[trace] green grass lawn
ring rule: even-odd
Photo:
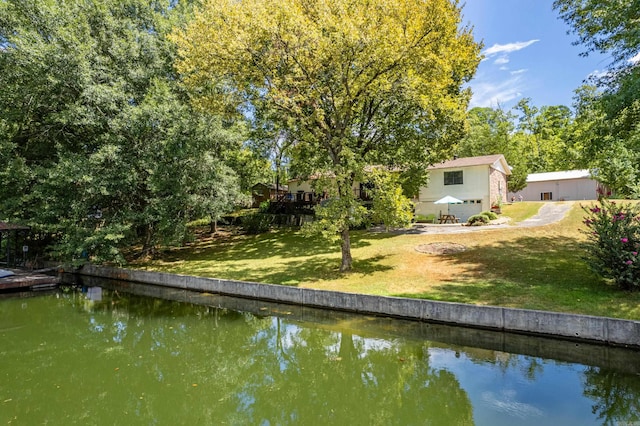
[[[533,228],[519,228],[506,225],[498,229],[458,234],[409,234],[356,231],[352,235],[353,272],[344,275],[338,272],[340,253],[338,247],[289,229],[255,236],[239,235],[222,235],[200,240],[190,246],[166,251],[160,259],[134,265],[141,268],[177,273],[358,293],[407,297],[576,313],[640,320],[640,292],[630,293],[617,290],[592,273],[581,259],[584,252],[580,247],[583,237],[580,231],[583,213],[577,202],[565,219],[556,224]],[[464,252],[446,255],[431,255],[416,251],[416,246],[431,242],[455,242],[468,248]],[[502,213],[518,221],[534,215],[542,204],[522,202],[504,206]]]
[[[505,204],[501,207],[502,215],[511,218],[512,222],[515,223],[520,222],[533,216],[537,213],[544,203],[542,202],[513,202],[515,203]]]

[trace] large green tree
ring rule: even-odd
[[[174,34],[181,57],[178,68],[199,98],[199,106],[217,111],[238,111],[271,118],[292,142],[292,155],[298,171],[307,176],[314,174],[333,177],[317,181],[334,199],[330,214],[320,215],[329,229],[340,235],[342,255],[341,271],[351,270],[350,228],[358,217],[359,206],[352,190],[354,182],[365,182],[366,165],[381,165],[408,173],[417,170],[425,171],[428,164],[448,157],[454,144],[463,134],[469,91],[461,87],[473,76],[479,60],[479,45],[474,42],[470,29],[462,27],[458,2],[454,0],[308,0],[256,1],[212,0],[205,2],[186,29]]]
[[[597,178],[619,196],[635,198],[640,197],[640,100],[627,100],[628,92],[610,88],[598,90],[593,86],[585,86],[578,91],[576,100],[577,114],[573,136],[577,145],[582,146],[584,158],[597,173]],[[629,76],[624,79],[631,80],[635,78],[640,83],[640,78]],[[637,96],[640,96],[640,90],[637,90]]]
[[[0,218],[23,221],[53,236],[55,256],[67,259],[87,257],[93,260],[123,260],[121,248],[138,243],[144,253],[150,251],[160,243],[179,241],[184,237],[186,221],[212,212],[211,198],[221,191],[239,191],[235,180],[218,178],[229,173],[224,166],[241,148],[240,133],[207,114],[193,110],[173,68],[175,48],[165,37],[173,26],[182,23],[189,15],[189,7],[181,2],[139,0],[41,1],[1,0],[0,5],[0,154]]]

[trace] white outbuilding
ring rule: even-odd
[[[598,197],[598,190],[601,186],[595,179],[589,170],[572,170],[568,171],[563,171],[529,174],[527,178],[527,186],[521,191],[515,194],[510,195],[516,199],[520,199],[520,195],[524,201],[554,201],[577,200],[596,200]]]

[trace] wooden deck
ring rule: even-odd
[[[47,272],[45,271],[35,271],[11,270],[16,275],[0,278],[0,291],[4,291],[18,289],[26,289],[28,288],[34,290],[50,288],[58,285],[60,280],[58,276],[47,275],[41,272]]]

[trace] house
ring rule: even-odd
[[[457,158],[430,166],[428,186],[420,188],[419,194],[414,200],[416,214],[425,215],[433,214],[437,216],[448,213],[456,216],[462,221],[466,221],[469,217],[480,212],[490,210],[492,206],[507,201],[507,178],[511,173],[510,167],[502,154],[475,157]],[[448,195],[461,200],[462,204],[441,205],[434,202]]]
[[[598,197],[598,191],[603,188],[600,183],[595,180],[592,173],[588,170],[570,170],[568,171],[563,171],[529,174],[526,181],[527,185],[516,197],[522,196],[522,199],[526,201],[549,201],[554,200],[558,201],[569,200],[596,200]]]
[[[456,216],[462,221],[466,221],[470,216],[490,209],[494,203],[506,201],[507,187],[507,176],[511,174],[510,168],[502,154],[477,157],[459,158],[433,165],[428,168],[430,177],[428,186],[420,188],[419,195],[413,199],[416,214],[427,215],[437,215],[449,213]],[[289,190],[286,200],[307,204],[315,204],[325,198],[322,194],[316,194],[311,187],[310,180],[293,179],[288,182]],[[356,182],[353,187],[354,195],[364,201],[371,200],[368,191],[370,185]],[[443,205],[433,203],[447,195],[463,200],[462,204]]]
[[[293,179],[288,181],[289,192],[287,195],[286,200],[293,201],[309,204],[316,204],[326,198],[326,194],[316,194],[311,185],[311,180],[317,179],[317,176],[311,176],[309,180]],[[352,188],[355,197],[363,201],[370,201],[371,197],[369,193],[367,193],[367,189],[372,189],[370,184],[355,182]]]
[[[288,186],[289,190],[287,195],[285,199],[288,201],[294,201],[308,203],[313,204],[318,202],[320,197],[314,192],[311,186],[311,182],[308,180],[296,179],[288,180]],[[314,179],[313,177],[310,179]]]
[[[251,188],[252,190],[253,207],[258,207],[262,202],[266,201],[277,200],[282,197],[286,196],[289,190],[288,185],[280,185],[278,188],[276,184],[271,184],[257,183]]]

